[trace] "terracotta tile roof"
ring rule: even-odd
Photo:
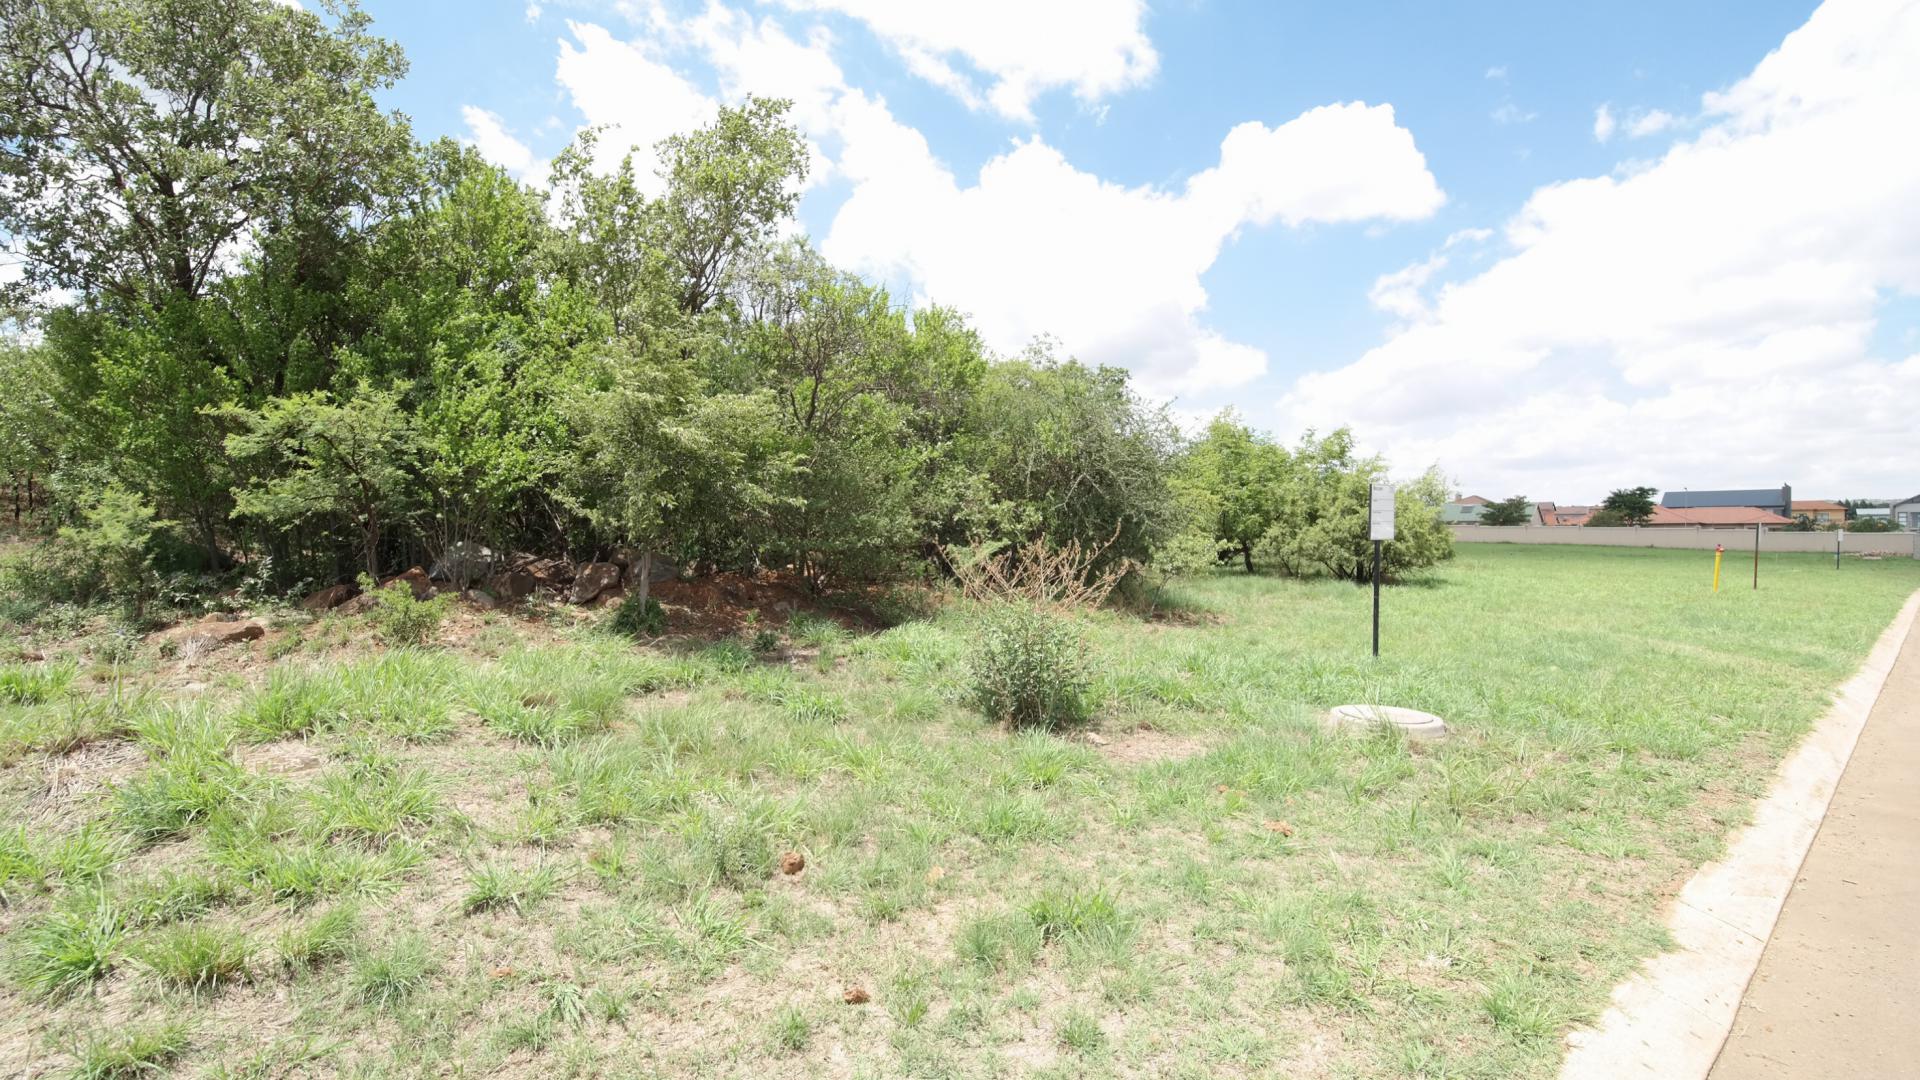
[[[1457,505],[1487,505],[1491,500],[1475,495],[1477,496],[1468,496],[1453,501]]]
[[[1824,512],[1844,514],[1846,508],[1837,502],[1821,500],[1792,500],[1791,509],[1795,514]]]
[[[1754,507],[1711,507],[1679,508],[1656,506],[1648,524],[1652,526],[1728,526],[1761,524],[1771,526],[1793,525],[1792,519]]]

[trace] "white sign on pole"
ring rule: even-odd
[[[1390,541],[1395,540],[1394,485],[1386,482],[1377,482],[1371,485],[1370,528],[1369,539],[1375,541]]]

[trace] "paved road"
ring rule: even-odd
[[[1834,1077],[1855,1080],[1920,1078],[1920,626],[1908,638],[1875,705],[1744,998],[1736,1022],[1711,1074],[1711,1080],[1791,1080]]]

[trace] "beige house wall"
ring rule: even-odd
[[[1456,525],[1452,527],[1456,542],[1555,544],[1709,550],[1720,544],[1731,550],[1752,550],[1753,530],[1749,527],[1724,528],[1671,526],[1653,527],[1576,527]],[[1920,559],[1920,532],[1872,533],[1847,532],[1841,550],[1848,554],[1904,555]],[[1837,534],[1833,532],[1788,532],[1769,530],[1762,535],[1762,552],[1800,552],[1832,554]]]

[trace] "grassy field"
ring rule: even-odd
[[[191,1075],[1522,1077],[1553,1074],[1567,1029],[1597,1015],[1614,983],[1662,945],[1661,908],[1695,866],[1715,856],[1788,749],[1920,581],[1920,562],[1769,556],[1757,594],[1737,575],[1714,597],[1702,553],[1471,545],[1433,577],[1388,591],[1382,659],[1367,658],[1367,592],[1348,585],[1223,574],[1178,586],[1176,618],[1093,617],[1101,697],[1092,728],[1070,737],[1006,734],[962,706],[971,621],[960,607],[871,636],[799,619],[760,655],[739,642],[659,651],[579,630],[524,648],[510,618],[456,647],[380,653],[340,619],[261,642],[256,662],[195,671],[144,650],[117,669],[95,660],[0,667],[0,951],[0,1075],[133,1076],[150,1065]],[[1445,715],[1456,735],[1437,745],[1322,732],[1318,712],[1348,700],[1409,705]]]

